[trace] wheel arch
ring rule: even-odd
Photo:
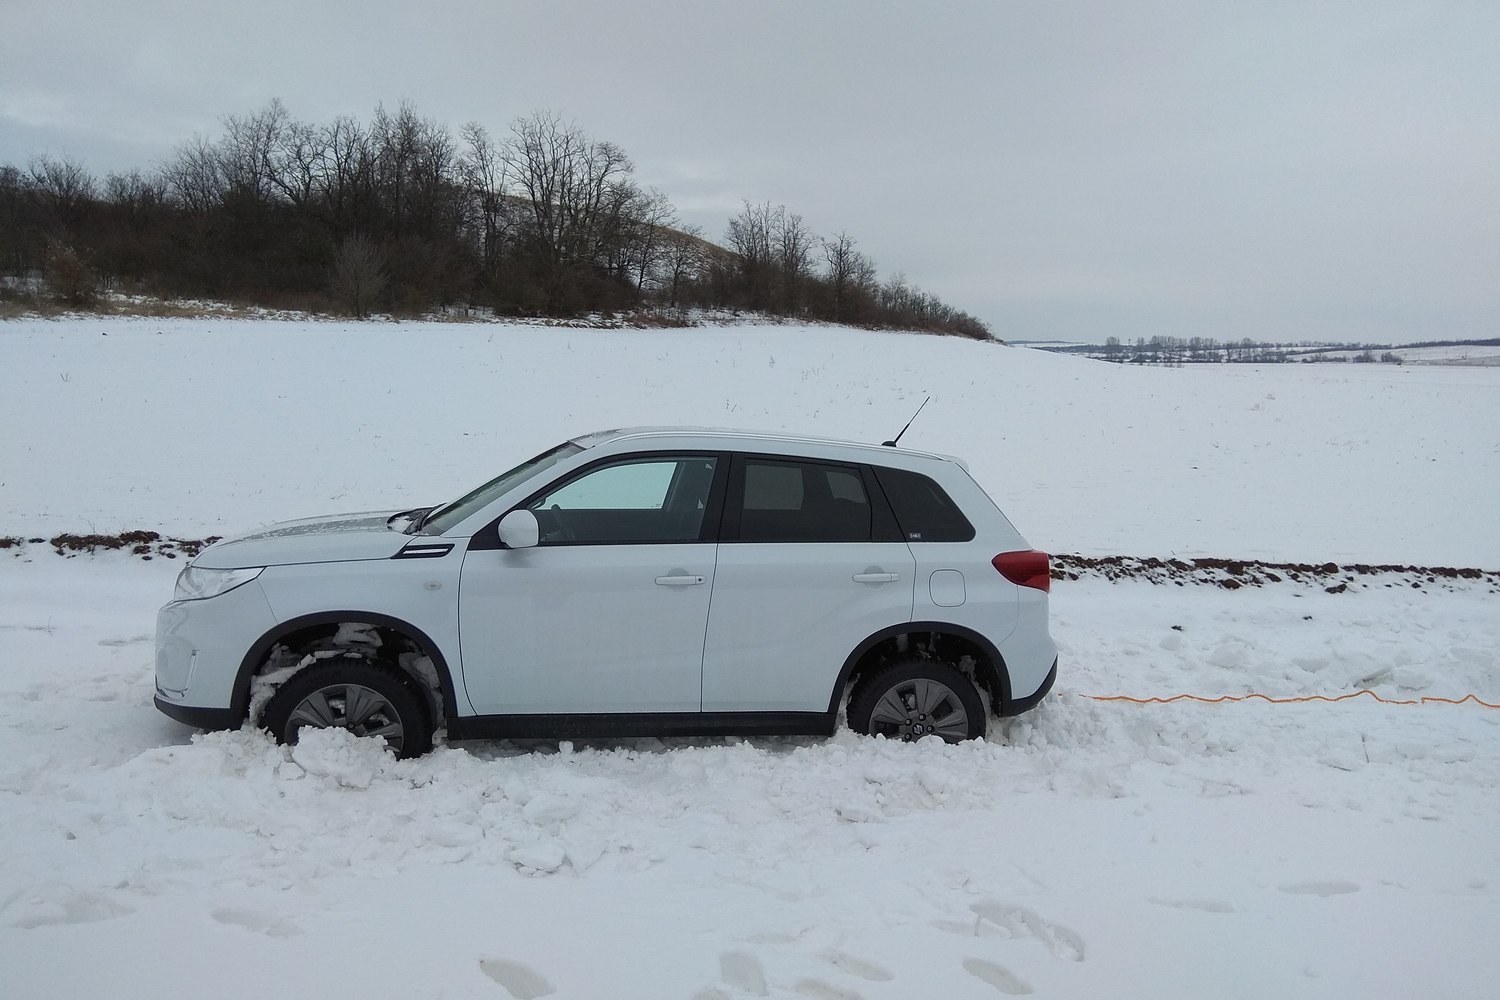
[[[429,658],[438,677],[442,711],[445,718],[452,719],[457,713],[456,690],[450,668],[440,647],[425,631],[402,619],[376,612],[344,610],[313,613],[296,617],[280,622],[260,637],[248,650],[242,660],[235,679],[231,708],[234,718],[242,720],[248,716],[253,678],[276,644],[297,633],[308,629],[344,623],[367,624],[399,633],[418,645]]]
[[[847,686],[868,670],[882,662],[883,651],[894,641],[898,642],[904,636],[951,637],[973,647],[975,680],[990,692],[991,699],[990,714],[996,716],[1004,715],[1012,699],[1009,675],[1002,655],[994,643],[975,630],[949,622],[929,621],[913,621],[883,628],[867,637],[847,657],[830,696],[828,712],[835,715]]]

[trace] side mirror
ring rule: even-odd
[[[526,509],[516,509],[504,516],[498,524],[498,533],[501,544],[508,549],[521,549],[537,546],[539,539],[539,526],[535,513]]]

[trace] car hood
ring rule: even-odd
[[[194,565],[212,569],[225,569],[322,562],[368,560],[390,558],[412,540],[411,536],[388,527],[388,522],[398,511],[350,513],[280,522],[247,534],[224,539],[205,549],[194,561]]]

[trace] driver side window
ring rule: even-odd
[[[554,488],[526,506],[536,514],[541,530],[540,545],[694,542],[700,538],[717,462],[713,456],[654,457],[624,460],[597,467]]]

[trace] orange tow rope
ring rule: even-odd
[[[1316,702],[1338,702],[1366,696],[1384,704],[1399,705],[1445,704],[1458,705],[1471,702],[1489,709],[1500,709],[1500,705],[1485,701],[1471,693],[1457,699],[1434,696],[1423,696],[1417,699],[1386,699],[1367,688],[1355,692],[1332,696],[1318,695],[1287,697],[1274,697],[1259,693],[1210,697],[1187,694],[1179,694],[1166,697],[1152,697],[1140,698],[1122,695],[1083,695],[1088,699],[1106,702],[1125,702],[1142,705],[1190,701],[1212,704],[1256,700],[1277,704]]]

